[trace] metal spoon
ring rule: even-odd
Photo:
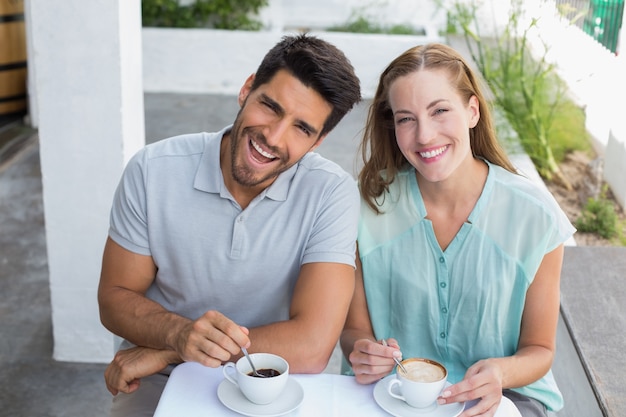
[[[265,375],[258,373],[248,353],[246,348],[242,347],[241,346],[242,351],[247,359],[252,369],[254,376],[258,377],[265,378]]]
[[[399,360],[395,357],[393,358],[395,362],[402,370],[405,374],[408,374],[408,372],[406,369]],[[389,346],[388,345],[385,339],[381,339],[381,343],[385,346]]]

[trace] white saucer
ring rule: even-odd
[[[236,385],[225,379],[218,385],[217,394],[219,399],[223,405],[232,410],[243,415],[255,417],[265,417],[280,416],[295,410],[302,402],[304,397],[304,393],[300,384],[294,378],[289,377],[286,385],[284,391],[276,401],[266,405],[260,405],[252,403],[247,399]]]
[[[387,388],[390,380],[396,378],[395,373],[384,378],[377,383],[374,389],[373,395],[375,400],[380,407],[390,414],[396,417],[457,417],[463,410],[466,403],[454,403],[443,405],[438,405],[435,409],[422,411],[408,405],[404,401],[395,398],[389,395]],[[446,386],[451,386],[448,382]]]

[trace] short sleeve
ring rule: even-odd
[[[303,259],[303,263],[320,262],[332,262],[348,264],[354,267],[355,263],[357,230],[360,206],[358,189],[355,180],[347,174],[341,176],[341,180],[336,182],[336,186],[327,188],[310,236]]]
[[[128,250],[143,255],[151,255],[148,238],[146,193],[145,172],[146,151],[144,148],[131,158],[124,171],[115,193],[111,209],[109,235],[116,243]]]

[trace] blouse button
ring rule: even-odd
[[[439,258],[439,262],[442,263],[446,262],[445,261],[445,260],[443,256]]]
[[[442,307],[441,311],[443,311],[441,312],[445,314],[449,311],[448,310],[446,307]]]
[[[446,335],[443,331],[442,333],[441,331],[440,336],[442,339],[445,338]]]
[[[441,288],[446,288],[447,284],[445,282],[441,282],[440,285]]]

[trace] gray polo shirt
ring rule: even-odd
[[[314,262],[331,262],[355,265],[355,246],[359,208],[359,196],[355,180],[337,165],[315,153],[309,153],[298,163],[278,177],[274,183],[253,200],[245,210],[238,205],[225,186],[219,163],[221,138],[230,126],[219,132],[183,135],[153,143],[136,154],[128,164],[116,192],[112,208],[109,235],[117,243],[131,252],[152,256],[158,269],[155,280],[146,295],[171,311],[195,320],[208,310],[219,310],[239,324],[251,327],[288,319],[290,300],[302,264]]]

